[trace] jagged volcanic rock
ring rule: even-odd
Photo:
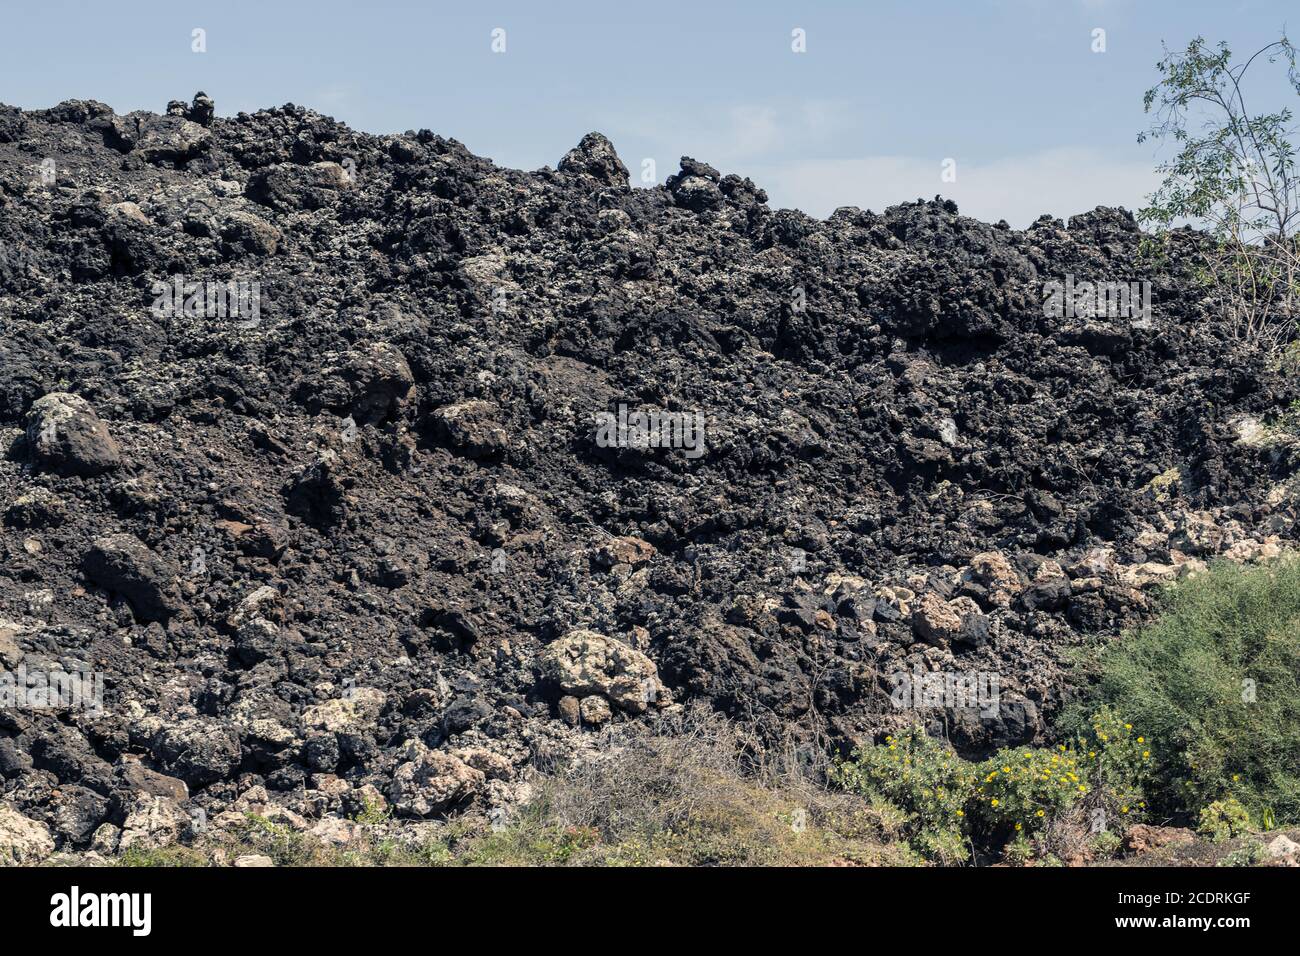
[[[1300,391],[1232,337],[1191,280],[1199,237],[1183,232],[1159,272],[1139,258],[1139,231],[1126,211],[1101,208],[1064,222],[1044,217],[1023,232],[969,220],[938,198],[873,213],[845,207],[825,221],[770,207],[756,184],[689,158],[664,187],[633,189],[611,143],[591,133],[552,170],[506,170],[429,131],[371,137],[294,105],[223,119],[204,95],[156,117],[80,100],[28,113],[0,106],[0,661],[8,668],[90,670],[104,675],[103,709],[0,708],[0,801],[33,821],[26,844],[111,845],[179,831],[186,813],[279,805],[293,820],[340,813],[388,794],[410,815],[513,800],[534,756],[580,752],[592,725],[644,720],[663,708],[706,704],[751,727],[756,742],[843,746],[913,719],[891,705],[889,674],[917,669],[996,673],[1002,693],[995,715],[952,706],[922,715],[966,752],[1035,739],[1068,692],[1066,653],[1141,617],[1150,587],[1214,555],[1267,555],[1295,536],[1294,448],[1261,438],[1259,425]],[[628,686],[613,703],[588,681],[579,702],[548,669],[548,648],[576,631],[656,684],[652,709]],[[1152,321],[1045,315],[1044,284],[1065,279],[1152,282]],[[677,414],[674,448],[599,426],[648,412]],[[75,430],[41,429],[53,408],[72,409]],[[166,795],[145,788],[146,775],[176,782]]]

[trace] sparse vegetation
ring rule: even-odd
[[[371,136],[297,105],[218,118],[203,93],[158,115],[77,99],[44,111],[0,107],[1,240],[23,267],[1,275],[0,538],[12,574],[0,577],[0,657],[11,666],[88,666],[105,693],[92,716],[28,698],[22,720],[0,727],[5,855],[35,860],[134,843],[123,862],[221,862],[252,854],[280,864],[773,864],[1058,861],[1112,852],[1125,819],[1196,824],[1201,806],[1235,795],[1254,820],[1296,811],[1277,774],[1294,734],[1283,728],[1242,759],[1225,723],[1200,726],[1215,747],[1168,735],[1189,725],[1100,694],[1067,734],[1045,723],[1074,680],[1063,655],[1147,611],[1146,588],[1185,567],[1172,551],[1248,550],[1293,538],[1278,485],[1296,450],[1270,419],[1300,392],[1253,349],[1218,349],[1233,330],[1185,280],[1205,237],[1181,233],[1143,279],[1162,292],[1159,324],[1112,322],[1142,237],[1128,212],[1106,206],[1019,229],[976,222],[944,198],[817,218],[769,204],[759,184],[688,156],[635,189],[613,143],[592,132],[547,170],[508,170],[431,131]],[[1286,112],[1204,143],[1189,121],[1201,80],[1239,84],[1227,57],[1194,47],[1193,62],[1167,61],[1169,106],[1195,190],[1165,194],[1157,219],[1226,203],[1224,255],[1284,255],[1293,204]],[[969,762],[915,730],[886,743],[882,680],[922,663],[963,695],[995,674],[1007,706],[987,720],[960,719],[963,745],[983,758],[1008,740],[1037,743]],[[256,327],[196,299],[248,278],[268,293]],[[1242,141],[1283,159],[1258,210],[1248,212]],[[686,703],[734,720],[651,726]],[[213,832],[192,848],[143,849],[199,826],[199,808]],[[1286,282],[1260,286],[1269,321],[1290,309]],[[832,779],[820,762],[857,743],[864,747]],[[707,420],[707,448],[664,421]],[[1057,283],[1074,288],[1068,312],[1044,307]],[[657,441],[623,425],[624,413],[656,422]],[[798,761],[766,756],[786,736],[797,740]],[[613,446],[591,427],[619,409]],[[1214,528],[1173,519],[1194,506]],[[1113,544],[1115,573],[1091,551]]]
[[[1124,833],[1135,822],[1183,821],[1217,844],[1296,820],[1300,805],[1300,694],[1300,557],[1260,567],[1218,566],[1167,589],[1160,617],[1103,649],[1094,665],[1089,693],[1058,722],[1059,740],[1049,746],[1004,748],[983,761],[966,760],[917,725],[858,750],[819,779],[785,761],[757,760],[736,726],[715,714],[694,713],[645,728],[610,729],[591,760],[538,777],[535,797],[510,818],[493,822],[472,815],[423,826],[417,836],[377,806],[357,814],[365,835],[344,849],[330,848],[268,819],[252,816],[238,830],[207,846],[127,851],[121,865],[199,865],[248,853],[265,855],[278,865],[788,865],[1004,862],[1049,865],[1117,856]],[[1240,849],[1224,859],[1224,865],[1250,865],[1259,853]]]
[[[358,817],[364,836],[343,849],[332,848],[280,824],[252,815],[236,830],[199,846],[129,852],[118,861],[123,865],[206,865],[248,854],[268,855],[276,865],[564,866],[569,865],[780,865],[785,866],[907,864],[918,860],[899,840],[905,818],[895,807],[827,789],[799,773],[771,764],[756,765],[743,749],[737,728],[718,716],[691,715],[599,748],[600,758],[575,768],[559,770],[537,781],[535,798],[510,818],[495,824],[479,816],[464,816],[439,824],[425,824],[417,836],[386,814],[369,808]]]
[[[1233,796],[1258,820],[1266,813],[1286,825],[1300,818],[1300,559],[1289,557],[1262,567],[1245,568],[1226,562],[1168,589],[1160,618],[1102,649],[1088,700],[1107,702],[1140,728],[1153,743],[1154,770],[1148,795],[1163,814],[1195,821],[1204,806]],[[1065,726],[1084,726],[1084,703],[1065,718]]]
[[[913,727],[895,736],[888,737],[884,744],[858,749],[850,760],[839,765],[834,771],[833,780],[847,790],[896,806],[906,815],[905,832],[914,847],[926,857],[944,864],[955,864],[968,860],[966,812],[979,778],[978,768],[959,758],[945,743],[929,736],[919,727]]]
[[[1295,232],[1300,221],[1300,186],[1293,145],[1292,111],[1288,106],[1269,113],[1252,113],[1246,102],[1247,81],[1256,79],[1259,63],[1282,64],[1287,84],[1300,94],[1295,50],[1285,35],[1237,63],[1224,42],[1214,47],[1198,36],[1181,52],[1166,52],[1157,65],[1162,80],[1145,94],[1144,105],[1154,122],[1138,139],[1173,142],[1179,153],[1156,168],[1165,178],[1138,217],[1157,231],[1157,249],[1172,227],[1189,222],[1207,229],[1211,245],[1204,256],[1200,276],[1238,337],[1283,356],[1295,337],[1300,297],[1300,253]]]
[[[1068,857],[1085,845],[1092,856],[1114,855],[1120,847],[1115,831],[1145,819],[1182,820],[1217,842],[1300,818],[1300,558],[1290,557],[1259,568],[1223,563],[1168,589],[1160,617],[1101,650],[1089,693],[1057,723],[1062,741],[1049,748],[1020,747],[1003,750],[980,764],[963,761],[945,745],[915,728],[858,751],[834,775],[844,788],[895,804],[905,815],[904,834],[918,853],[943,864],[968,860],[967,846],[1014,862]]]
[[[1256,865],[1267,857],[1267,850],[1263,843],[1257,840],[1250,840],[1241,846],[1229,852],[1217,864],[1224,867],[1246,867]]]
[[[967,846],[982,854],[999,853],[1013,863],[1079,849],[1077,845],[1099,830],[1082,824],[1084,812],[1101,810],[1103,820],[1136,821],[1146,809],[1143,788],[1150,765],[1151,747],[1146,737],[1105,707],[1093,718],[1092,732],[1051,748],[1020,747],[1003,749],[979,764],[964,760],[916,727],[877,746],[862,748],[836,769],[835,780],[851,791],[894,802],[909,813],[907,833],[918,853],[946,865],[968,860]]]

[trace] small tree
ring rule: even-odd
[[[1145,110],[1153,115],[1153,124],[1137,140],[1173,141],[1180,148],[1175,158],[1156,167],[1165,178],[1138,217],[1160,233],[1189,220],[1207,229],[1214,243],[1206,257],[1204,276],[1238,337],[1275,352],[1283,350],[1295,337],[1300,299],[1300,257],[1297,246],[1297,229],[1300,225],[1300,185],[1292,143],[1291,109],[1253,116],[1247,106],[1244,85],[1250,69],[1257,61],[1285,65],[1288,84],[1300,95],[1295,49],[1285,35],[1236,65],[1226,44],[1211,48],[1199,36],[1181,53],[1166,52],[1157,65],[1163,79],[1144,95]]]

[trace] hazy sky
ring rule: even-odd
[[[637,181],[644,158],[653,158],[659,182],[675,170],[683,153],[755,179],[776,206],[795,206],[820,217],[841,204],[875,208],[942,192],[972,216],[1023,226],[1044,211],[1064,217],[1102,203],[1136,207],[1153,184],[1154,146],[1135,143],[1144,124],[1141,94],[1153,82],[1162,40],[1179,47],[1199,33],[1245,52],[1278,37],[1295,0],[859,0],[855,2],[536,0],[509,3],[285,2],[91,2],[6,0],[0,37],[0,102],[36,109],[70,98],[98,98],[119,111],[153,109],[204,88],[222,116],[291,102],[309,106],[373,133],[429,127],[504,165],[529,169],[553,164],[590,129],[608,134]],[[205,29],[207,53],[191,52],[193,29]],[[792,30],[806,31],[806,53],[792,52]],[[941,181],[943,161],[956,160],[956,182]],[[492,30],[505,30],[505,53],[492,51]],[[1097,28],[1105,30],[1105,53],[1092,52]]]

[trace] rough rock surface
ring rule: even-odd
[[[562,692],[581,699],[596,694],[629,712],[642,713],[652,704],[663,700],[664,692],[653,661],[635,649],[589,630],[579,629],[568,633],[547,648],[542,661],[543,674],[556,683]],[[584,707],[583,716],[588,717]]]
[[[55,392],[43,396],[32,404],[26,417],[27,423],[26,436],[34,458],[39,462],[77,474],[92,475],[118,467],[120,463],[120,453],[106,426],[85,399],[73,394]]]
[[[1184,828],[1139,824],[1129,828],[1125,835],[1125,846],[1132,853],[1143,853],[1166,846],[1193,843],[1197,836],[1192,830]]]
[[[431,750],[419,741],[411,741],[401,755],[401,762],[393,773],[392,785],[388,795],[398,812],[414,816],[427,816],[456,804],[473,795],[485,782],[484,772],[470,766],[452,754],[444,751]]]
[[[82,567],[87,579],[108,592],[119,594],[129,600],[137,615],[143,620],[163,620],[179,609],[180,602],[176,581],[179,572],[172,563],[152,550],[132,534],[120,533],[95,539],[86,554]]]
[[[1300,452],[1268,426],[1300,389],[1234,340],[1192,281],[1200,237],[1181,231],[1161,272],[1141,262],[1133,217],[1107,207],[1019,231],[962,217],[950,201],[916,201],[875,213],[846,206],[824,221],[769,206],[756,184],[688,157],[663,186],[633,189],[609,140],[590,134],[553,169],[506,170],[427,130],[372,137],[296,105],[223,118],[206,95],[156,116],[79,100],[28,113],[0,106],[0,648],[6,666],[87,668],[105,675],[103,710],[0,710],[0,811],[32,850],[158,842],[249,807],[299,823],[347,816],[389,798],[412,817],[511,800],[534,757],[577,754],[592,733],[689,703],[715,708],[748,726],[755,740],[847,746],[915,718],[892,707],[889,674],[917,669],[996,673],[1003,703],[991,716],[943,709],[922,716],[968,754],[1035,739],[1064,697],[1068,652],[1143,617],[1151,589],[1219,555],[1258,560],[1294,542]],[[1065,278],[1152,282],[1153,321],[1046,315],[1043,287]],[[597,441],[598,414],[699,413],[700,442],[671,448],[641,439]]]
[[[40,862],[54,850],[54,841],[47,826],[24,816],[8,804],[0,803],[0,866],[15,865],[32,865]]]

